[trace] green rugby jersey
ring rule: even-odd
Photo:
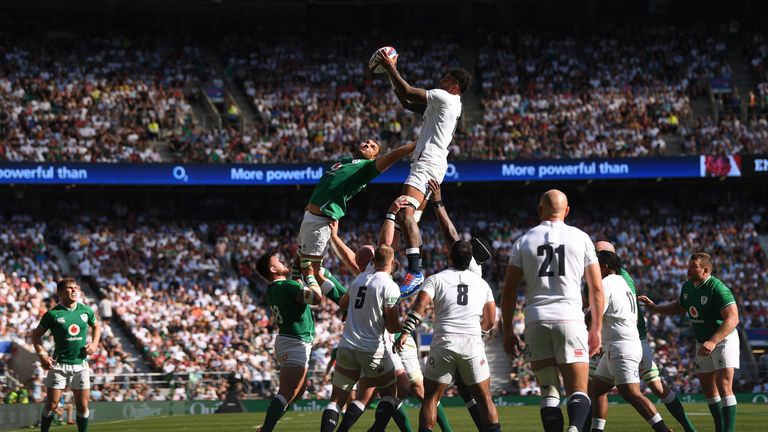
[[[58,363],[74,365],[79,365],[84,363],[87,357],[85,350],[87,343],[88,327],[95,324],[95,316],[92,308],[78,302],[74,308],[70,310],[60,304],[49,310],[42,317],[38,326],[41,330],[46,331],[50,330],[54,337],[55,347],[53,359]]]
[[[314,322],[309,305],[295,301],[303,286],[297,281],[287,279],[274,281],[269,284],[266,292],[267,302],[272,312],[279,327],[279,334],[306,342],[312,342],[315,335],[315,329]]]
[[[347,209],[347,202],[357,193],[361,190],[372,180],[380,174],[374,160],[360,159],[354,159],[350,157],[342,159],[328,167],[314,190],[309,202],[320,207],[323,214],[335,220],[342,218],[345,214]]]
[[[692,325],[697,342],[702,343],[710,339],[723,322],[721,310],[736,302],[730,289],[721,281],[713,276],[711,276],[699,286],[690,281],[686,281],[683,285],[678,302],[685,310]]]
[[[637,329],[641,339],[647,339],[647,334],[646,321],[644,316],[640,308],[636,308],[638,309],[637,314]],[[626,282],[629,286],[633,294],[637,297],[636,287],[633,279],[623,267],[620,273],[620,275]]]

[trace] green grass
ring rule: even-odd
[[[245,413],[210,415],[161,417],[98,423],[92,423],[89,427],[89,432],[142,432],[163,431],[174,432],[178,431],[211,432],[254,432],[256,426],[262,422],[264,417],[264,413]],[[542,431],[537,407],[526,406],[524,407],[499,407],[500,422],[504,431]],[[650,426],[628,405],[611,405],[606,431],[637,432],[651,431]],[[764,405],[750,405],[744,404],[739,406],[737,421],[737,431],[768,431],[768,407]],[[285,414],[275,429],[279,432],[286,431],[312,432],[319,430],[321,412],[296,412],[292,411]],[[686,410],[699,432],[714,432],[712,419],[705,404],[686,404]],[[476,430],[467,412],[462,408],[447,408],[447,413],[455,432],[471,432]],[[372,412],[367,411],[352,431],[365,431],[373,422]],[[662,405],[661,413],[668,425],[678,432],[682,430]],[[76,432],[76,425],[52,427],[51,431],[64,432]],[[418,428],[418,410],[412,408],[409,413],[414,429]],[[397,432],[395,424],[391,421],[387,431]],[[30,431],[30,429],[21,429],[18,431]]]

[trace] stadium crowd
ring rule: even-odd
[[[488,159],[646,156],[664,154],[670,134],[683,137],[685,153],[768,152],[765,110],[766,91],[765,44],[758,33],[742,42],[757,82],[746,123],[729,114],[718,120],[692,118],[690,99],[705,95],[711,78],[732,78],[724,34],[703,26],[605,26],[600,32],[577,30],[566,36],[545,30],[506,32],[480,30],[478,47],[467,50],[451,35],[436,36],[407,29],[349,35],[328,30],[321,37],[305,29],[225,28],[219,40],[212,40],[227,74],[246,97],[256,120],[242,128],[235,122],[212,128],[196,119],[191,105],[202,87],[216,80],[223,85],[204,54],[205,48],[182,24],[160,27],[148,24],[143,37],[136,37],[136,30],[68,27],[47,31],[18,31],[19,27],[40,30],[41,23],[15,22],[6,17],[0,21],[3,65],[0,81],[0,160],[20,161],[160,162],[156,141],[166,141],[178,161],[254,163],[325,161],[344,155],[351,144],[375,136],[391,147],[412,139],[418,134],[421,119],[401,108],[385,76],[366,71],[370,47],[388,43],[399,48],[402,75],[416,86],[432,87],[443,72],[475,55],[476,91],[481,95],[480,106],[466,105],[464,119],[450,148],[452,159]]]

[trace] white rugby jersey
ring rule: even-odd
[[[605,303],[602,333],[602,340],[605,345],[613,342],[622,341],[640,341],[639,334],[637,327],[637,301],[635,295],[626,282],[620,275],[609,275],[603,279],[602,285],[604,291]]]
[[[413,152],[412,159],[442,167],[447,166],[448,149],[462,112],[461,96],[451,94],[441,89],[432,89],[426,91],[427,106],[423,115],[423,123],[421,127],[415,151]]]
[[[561,221],[545,221],[530,230],[516,241],[510,254],[509,265],[521,268],[526,286],[525,291],[526,304],[525,313],[525,322],[575,320],[583,321],[581,288],[585,267],[598,262],[594,245],[586,233]]]
[[[422,290],[432,298],[434,310],[434,337],[449,335],[472,336],[482,336],[482,331],[480,322],[485,304],[494,300],[491,290],[487,282],[475,273],[469,270],[462,271],[449,268],[427,278],[423,285]]]
[[[376,352],[385,345],[385,323],[383,315],[384,306],[391,307],[398,301],[400,293],[399,287],[386,272],[362,273],[353,281],[348,292],[350,299],[342,340],[338,347],[349,348],[365,352]]]

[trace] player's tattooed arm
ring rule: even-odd
[[[398,90],[391,78],[390,77],[390,81],[395,91],[395,94],[398,100],[404,108],[419,115],[423,115],[426,109],[426,104],[417,103],[413,101],[408,100],[406,96]]]
[[[322,294],[317,288],[313,288],[309,286],[303,286],[299,291],[296,297],[296,302],[309,305],[316,305],[320,304],[322,298]]]

